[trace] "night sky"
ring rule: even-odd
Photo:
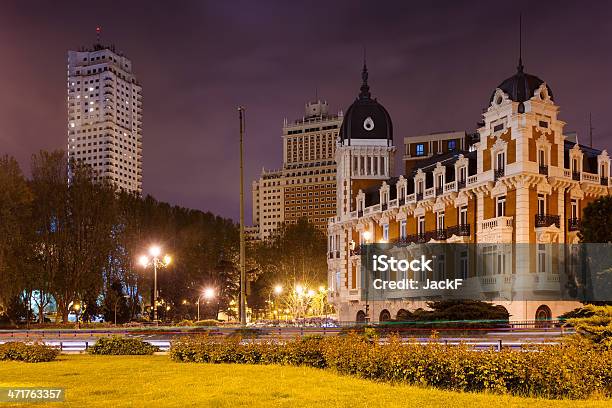
[[[247,223],[251,221],[251,184],[263,167],[274,169],[282,164],[281,130],[284,117],[293,120],[302,116],[304,103],[318,95],[329,102],[332,111],[346,110],[359,91],[363,47],[366,47],[372,94],[387,108],[393,120],[396,146],[401,149],[403,137],[445,130],[474,130],[495,86],[516,71],[518,55],[518,17],[522,10],[524,35],[523,56],[525,71],[543,78],[552,89],[567,131],[578,131],[581,143],[588,143],[588,115],[592,111],[595,146],[611,149],[612,81],[612,6],[603,2],[527,2],[522,5],[514,2],[416,2],[354,1],[260,1],[228,1],[194,2],[112,1],[3,1],[0,5],[0,154],[15,155],[28,174],[30,155],[40,149],[57,149],[66,147],[66,51],[95,43],[95,26],[102,26],[102,43],[112,43],[132,60],[135,73],[143,87],[144,192],[164,201],[238,219],[238,124],[236,107],[241,104],[247,107],[246,170]]]

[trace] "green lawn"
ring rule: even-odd
[[[171,362],[167,356],[117,356],[61,355],[56,362],[34,364],[13,362],[0,362],[0,386],[49,386],[66,388],[66,402],[35,406],[82,407],[233,407],[239,406],[258,407],[383,407],[487,407],[596,407],[610,406],[610,401],[555,401],[482,394],[458,393],[400,385],[394,386],[334,374],[333,372],[308,368],[277,366],[231,365],[215,365]],[[0,403],[0,408],[9,407],[8,403]]]

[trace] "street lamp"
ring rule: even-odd
[[[73,304],[73,308],[75,311],[76,320],[77,324],[77,327],[80,328],[80,311],[81,307],[80,303],[75,303]]]
[[[206,288],[202,294],[198,297],[197,305],[198,321],[200,321],[200,302],[202,297],[206,298],[208,302],[209,301],[212,300],[215,296],[215,290],[212,288]]]
[[[278,284],[274,286],[273,291],[274,294],[277,298],[283,291],[283,287],[279,284]],[[274,313],[272,307],[273,303],[271,299],[271,294],[273,293],[269,293],[268,300],[268,306],[269,308],[273,315]]]
[[[366,279],[365,296],[366,300],[365,309],[365,318],[367,323],[370,319],[369,314],[369,273],[366,269],[365,272]],[[369,248],[369,243],[372,238],[372,233],[368,230],[363,232],[362,236],[365,241],[366,247],[366,265],[362,265],[362,268],[366,268],[367,263],[370,259]]]
[[[149,254],[151,258],[145,255],[141,255],[139,258],[139,263],[144,269],[152,265],[154,270],[154,290],[153,313],[153,320],[157,323],[157,295],[158,297],[157,288],[157,269],[159,268],[166,267],[170,264],[172,260],[170,256],[166,254],[160,259],[161,252],[161,248],[156,245],[149,247]]]

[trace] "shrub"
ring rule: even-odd
[[[200,320],[195,322],[194,325],[197,326],[217,326],[219,325],[219,321],[212,319],[206,319],[204,320]]]
[[[401,382],[460,391],[486,391],[553,398],[586,398],[594,394],[610,397],[612,393],[612,351],[593,346],[589,341],[578,337],[557,346],[546,346],[524,351],[514,351],[510,349],[477,351],[465,345],[451,346],[433,342],[424,345],[417,343],[405,343],[398,337],[391,337],[384,345],[362,335],[350,334],[346,336],[299,338],[285,342],[246,342],[236,338],[214,338],[207,335],[183,338],[173,343],[169,354],[173,360],[184,362],[269,364],[303,365],[320,368],[329,368],[339,373],[380,381]]]
[[[183,326],[185,327],[194,326],[194,322],[192,320],[184,319],[174,325],[179,326]]]
[[[590,341],[598,345],[612,349],[612,306],[604,306],[586,305],[573,313],[577,317],[568,319],[568,324],[575,327],[576,332],[581,336]]]
[[[0,345],[0,361],[7,360],[12,360],[36,363],[34,362],[46,362],[53,361],[59,353],[59,350],[50,346],[38,343],[27,344],[22,342],[8,342]]]
[[[112,337],[99,338],[96,342],[89,350],[89,354],[106,355],[150,355],[155,352],[159,351],[159,347],[150,344],[140,339],[117,336],[110,336]]]

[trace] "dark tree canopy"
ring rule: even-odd
[[[581,242],[590,243],[605,243],[612,242],[612,196],[608,195],[597,199],[586,206],[583,213],[583,217],[580,222],[579,238]]]
[[[112,321],[117,307],[117,321],[125,321],[147,315],[144,307],[151,304],[153,281],[153,270],[142,268],[137,262],[139,255],[146,254],[150,244],[159,244],[174,260],[169,266],[158,271],[158,286],[163,305],[163,316],[168,319],[195,318],[197,300],[204,288],[211,287],[215,290],[214,312],[228,309],[238,293],[238,229],[234,222],[207,212],[180,207],[160,202],[149,196],[143,197],[119,191],[106,181],[91,183],[91,168],[75,162],[69,164],[63,151],[42,151],[32,156],[31,180],[24,178],[15,158],[0,157],[0,319],[18,320],[31,317],[31,310],[49,311],[52,306],[57,310],[57,318],[66,321],[75,304],[80,305],[80,315],[85,321],[100,315]],[[39,322],[44,322],[44,313],[38,313]]]

